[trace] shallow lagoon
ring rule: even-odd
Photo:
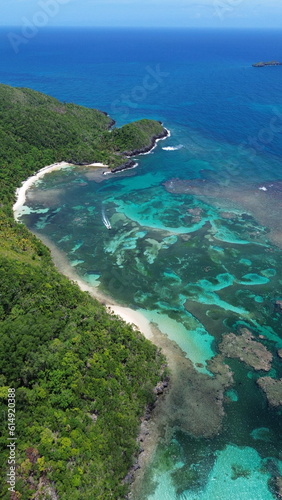
[[[268,406],[266,398],[256,384],[256,379],[264,375],[237,359],[217,357],[222,336],[231,331],[238,334],[244,326],[273,354],[271,377],[281,378],[281,368],[276,350],[282,347],[281,328],[281,314],[274,302],[281,297],[281,250],[268,239],[269,229],[259,224],[251,213],[239,207],[212,200],[202,194],[170,193],[163,184],[171,178],[173,166],[171,162],[172,155],[183,154],[183,150],[165,151],[159,146],[152,155],[141,159],[138,168],[124,173],[109,176],[102,182],[96,182],[85,168],[72,168],[47,175],[28,192],[28,209],[24,208],[21,220],[39,235],[47,236],[66,256],[78,274],[89,284],[110,295],[120,303],[139,310],[171,341],[176,342],[187,361],[187,373],[182,372],[182,384],[195,384],[193,391],[184,389],[179,380],[167,409],[167,422],[160,427],[162,437],[153,462],[134,495],[139,499],[157,500],[161,498],[197,500],[234,498],[250,500],[254,498],[274,499],[275,478],[281,473],[280,451],[281,411]],[[202,415],[214,404],[210,417],[197,422],[198,414],[191,408],[206,398],[201,408]],[[230,374],[220,377],[211,359],[229,365]],[[110,220],[112,229],[108,230],[102,223],[102,208]],[[165,169],[151,171],[153,161],[167,165]]]

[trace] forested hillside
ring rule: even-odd
[[[4,85],[0,85],[0,155],[1,169],[0,173],[1,195],[7,201],[11,199],[11,185],[16,186],[31,173],[35,172],[43,166],[62,161],[77,164],[87,164],[97,162],[103,162],[111,168],[116,168],[129,160],[124,156],[132,151],[150,148],[155,137],[165,136],[166,132],[160,123],[155,121],[146,119],[131,123],[119,129],[108,130],[114,123],[112,119],[103,112],[67,103],[62,103],[53,98],[29,89],[14,88]]]
[[[136,451],[136,437],[141,416],[147,404],[153,401],[153,388],[164,374],[164,359],[153,345],[129,326],[107,313],[104,307],[55,270],[49,250],[22,225],[15,223],[12,212],[15,188],[30,175],[47,164],[61,160],[81,162],[117,160],[115,152],[120,150],[108,130],[112,120],[101,112],[59,102],[54,99],[27,89],[15,89],[0,85],[0,235],[1,239],[0,254],[0,340],[1,464],[1,499],[34,499],[103,500],[124,498],[127,488],[123,483]],[[15,422],[17,480],[14,495],[8,491],[7,476],[9,451],[7,447],[9,434]],[[7,421],[8,388],[16,388],[16,421]],[[130,137],[130,148],[135,144]]]

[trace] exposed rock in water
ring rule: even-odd
[[[226,356],[232,358],[238,358],[242,361],[256,370],[260,370],[269,371],[271,367],[271,363],[273,358],[272,354],[267,350],[265,346],[255,340],[251,332],[244,327],[241,331],[241,335],[236,335],[231,333],[224,335],[222,342],[219,346],[220,351]]]
[[[270,405],[276,407],[282,405],[282,379],[276,380],[270,377],[262,377],[257,380],[257,383],[262,390],[264,391],[268,401]]]

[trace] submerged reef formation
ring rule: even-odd
[[[271,368],[271,364],[273,357],[271,353],[267,350],[265,346],[255,340],[253,334],[246,328],[242,328],[239,336],[232,333],[224,335],[223,340],[219,347],[220,350],[224,356],[231,358],[238,358],[245,363],[257,370],[269,371]]]
[[[159,332],[155,326],[153,342],[161,348],[163,353],[168,361],[171,371],[170,389],[163,403],[158,409],[160,424],[166,431],[166,438],[169,439],[176,429],[180,429],[190,435],[201,437],[211,437],[216,435],[220,430],[224,413],[224,393],[228,387],[233,384],[233,375],[231,369],[224,361],[223,356],[218,355],[207,362],[207,365],[210,375],[198,372],[193,366],[192,362],[186,357],[184,357],[182,351],[177,344]]]
[[[186,179],[172,178],[164,183],[165,188],[168,192],[176,194],[183,194],[200,196],[209,203],[218,207],[222,204],[224,212],[224,217],[226,217],[226,207],[229,206],[233,209],[235,208],[241,212],[245,210],[246,214],[251,214],[260,225],[268,227],[269,231],[267,237],[275,244],[281,248],[282,246],[282,220],[281,216],[282,206],[282,180],[268,181],[261,184],[250,182],[246,182],[244,186],[235,184],[221,185],[213,180],[201,179]],[[254,233],[249,235],[251,240],[257,239],[259,235]]]
[[[257,380],[257,383],[259,386],[264,392],[270,405],[276,407],[281,406],[282,404],[282,379],[277,380],[270,377],[262,377]]]

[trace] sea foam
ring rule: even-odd
[[[168,151],[175,151],[183,148],[184,146],[181,144],[180,144],[176,146],[170,146],[164,147],[161,149]]]

